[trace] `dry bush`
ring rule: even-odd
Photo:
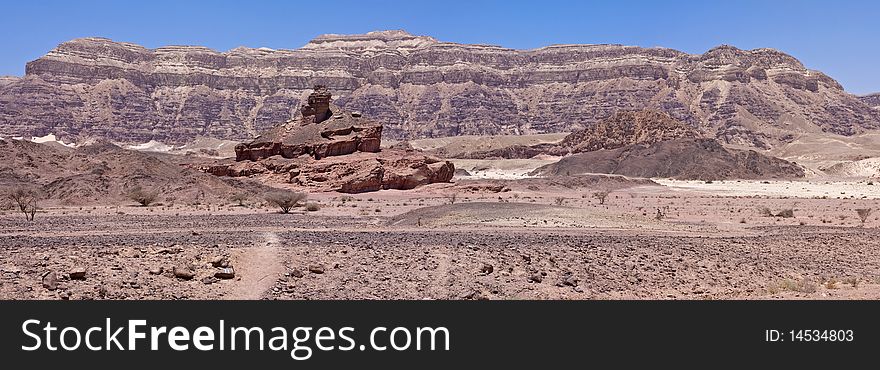
[[[861,222],[861,223],[863,227],[865,223],[870,215],[872,211],[872,209],[868,208],[863,208],[861,209],[856,209],[856,212]]]
[[[593,193],[592,195],[595,199],[599,200],[599,204],[604,204],[607,197],[610,193],[609,191],[603,190],[602,191],[598,191]]]
[[[772,285],[768,288],[768,292],[774,294],[783,291],[788,291],[804,293],[815,293],[818,287],[816,283],[809,279],[803,279],[795,281],[796,280],[787,279],[778,284]]]
[[[269,204],[281,208],[282,213],[286,214],[290,212],[291,209],[299,205],[299,203],[307,198],[307,194],[289,191],[274,191],[266,194],[264,197]]]
[[[237,203],[238,206],[243,207],[245,202],[249,199],[249,195],[246,193],[236,193],[238,194],[234,194],[230,199],[231,201]]]
[[[455,204],[458,194],[456,193],[451,193],[446,196],[449,201],[449,204]]]
[[[306,204],[305,209],[310,212],[314,212],[320,210],[320,206],[316,203],[312,202],[310,202]]]
[[[776,214],[776,217],[787,218],[793,218],[794,216],[794,210],[792,209],[785,209],[783,210],[782,210]]]
[[[142,206],[148,206],[156,200],[158,196],[159,192],[156,190],[149,190],[145,189],[140,186],[135,186],[126,192],[125,196],[134,201],[138,203]]]
[[[27,221],[32,221],[38,208],[37,203],[40,197],[40,193],[36,188],[20,186],[12,189],[8,191],[6,197],[12,201],[17,209],[25,215]]]

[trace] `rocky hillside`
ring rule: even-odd
[[[337,93],[335,104],[383,122],[386,138],[401,139],[440,136],[569,132],[584,128],[621,110],[658,109],[697,129],[703,136],[764,149],[791,140],[797,132],[831,132],[849,135],[880,127],[880,113],[841,88],[831,77],[804,67],[796,58],[772,49],[741,50],[731,46],[719,46],[697,56],[670,49],[611,45],[556,45],[530,50],[516,50],[495,46],[448,43],[399,31],[385,31],[358,35],[324,35],[293,51],[240,47],[223,53],[197,46],[173,46],[154,49],[100,38],[85,38],[65,42],[41,58],[27,64],[25,77],[0,82],[0,136],[54,134],[69,142],[84,137],[103,137],[126,142],[146,142],[153,139],[168,143],[184,143],[199,135],[241,141],[294,117],[314,84],[325,84]]]
[[[601,150],[576,154],[566,157],[555,163],[538,168],[531,174],[545,176],[565,176],[597,173],[614,174],[644,178],[673,178],[683,180],[765,179],[774,178],[796,178],[804,176],[804,170],[795,164],[779,159],[763,155],[751,150],[735,150],[725,148],[714,139],[685,139],[670,140],[651,144],[634,144],[610,150]]]
[[[104,142],[79,147],[74,149],[51,143],[43,144],[17,140],[0,139],[0,192],[18,186],[39,189],[47,199],[65,204],[123,204],[132,203],[125,195],[131,188],[138,187],[159,193],[158,201],[178,204],[201,203],[226,203],[233,194],[245,193],[255,197],[267,190],[265,186],[248,183],[233,179],[222,179],[164,160],[158,156],[129,150]]]
[[[875,109],[880,109],[880,93],[876,93],[874,94],[867,95],[859,97],[861,98],[859,99],[867,105]]]

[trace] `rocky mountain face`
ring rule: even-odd
[[[730,143],[765,149],[792,140],[800,132],[830,132],[849,135],[880,127],[880,113],[820,72],[807,69],[793,57],[772,49],[741,50],[731,46],[720,46],[698,56],[670,49],[609,45],[556,45],[530,50],[515,50],[495,46],[448,43],[395,30],[356,35],[324,35],[293,51],[241,47],[223,53],[196,46],[173,46],[154,49],[100,38],[76,39],[65,43],[27,65],[25,77],[0,82],[0,136],[55,134],[66,141],[97,136],[130,143],[154,140],[177,144],[202,136],[244,141],[295,116],[314,84],[324,84],[338,93],[333,103],[344,109],[361,112],[385,125],[385,137],[400,139],[466,135],[568,132],[584,128],[621,110],[657,109],[695,128],[702,135]]]
[[[876,109],[880,109],[880,93],[876,93],[874,94],[866,95],[860,97],[860,100],[869,106],[876,110]]]

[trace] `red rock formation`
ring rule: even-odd
[[[294,158],[304,155],[309,155],[317,159],[332,156],[351,154],[357,151],[366,152],[379,152],[381,141],[382,125],[364,118],[356,112],[346,112],[331,106],[331,94],[327,88],[319,85],[309,97],[307,104],[300,108],[301,116],[282,125],[272,128],[249,143],[236,145],[236,160],[257,160],[277,155],[287,158]]]
[[[305,156],[291,159],[280,157],[275,157],[254,161],[246,161],[201,167],[201,171],[220,176],[243,177],[270,177],[313,190],[324,191],[336,191],[346,193],[356,193],[389,189],[405,190],[432,183],[447,182],[452,179],[454,168],[451,162],[445,161],[413,151],[386,149],[379,153],[359,152],[347,155],[327,157],[319,160]]]

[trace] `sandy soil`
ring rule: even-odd
[[[313,194],[310,200],[321,205],[320,211],[282,215],[260,203],[247,206],[62,207],[43,210],[31,224],[10,210],[0,216],[0,299],[614,299],[839,299],[880,298],[880,199],[824,199],[787,183],[749,183],[752,194],[767,185],[766,194],[745,196],[717,183],[685,183],[614,190],[601,205],[592,190],[543,187],[534,190],[512,184],[507,192],[460,193],[452,205],[448,185],[431,186],[412,191],[387,191],[349,196],[331,193]],[[218,263],[234,268],[234,278],[217,278]],[[872,207],[875,211],[862,226],[855,209]],[[77,267],[86,269],[85,279],[70,278]],[[192,271],[190,279],[175,276],[175,269]],[[833,184],[805,184],[820,190]],[[789,209],[792,217],[770,216],[780,214]]]

